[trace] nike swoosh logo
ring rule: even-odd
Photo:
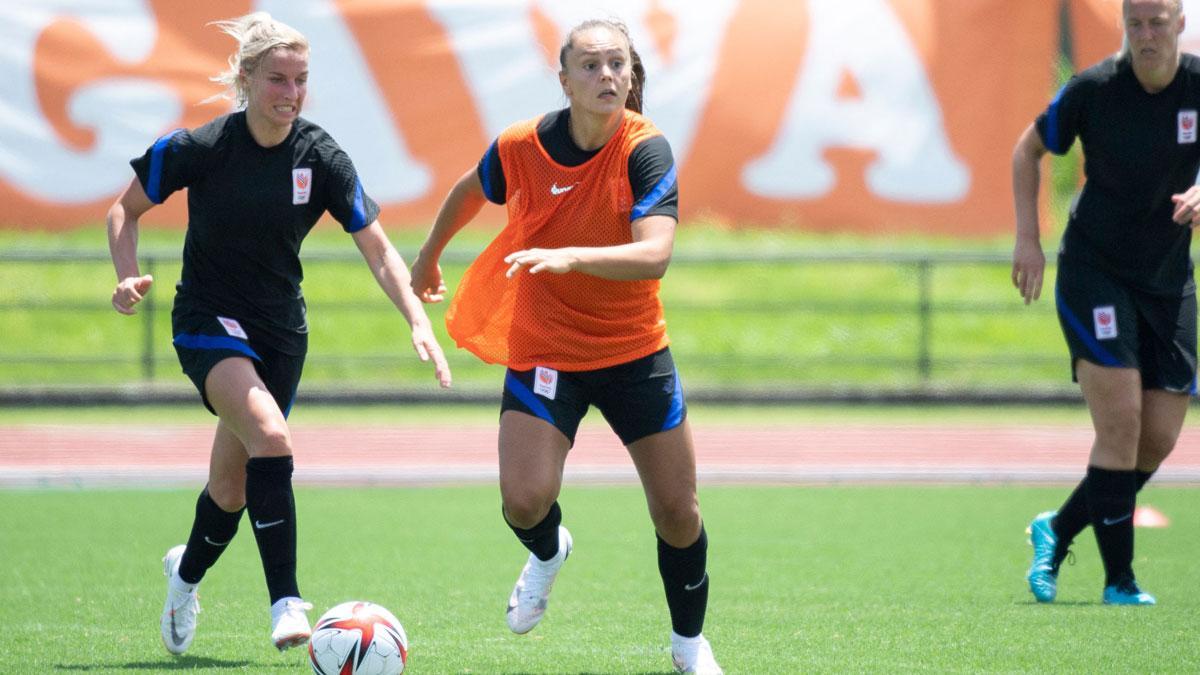
[[[171,619],[170,623],[171,637],[176,646],[182,645],[184,641],[184,637],[179,635],[176,629],[175,618],[175,612],[172,608],[170,617]]]
[[[266,523],[256,520],[254,524],[256,529],[264,529],[272,527],[286,522],[286,519],[281,519]]]
[[[1121,517],[1115,519],[1103,518],[1101,523],[1106,526],[1117,524],[1122,522],[1132,517],[1132,512]]]
[[[684,591],[693,591],[697,589],[703,585],[707,580],[707,573],[705,573],[701,580],[694,585],[690,584],[684,584]]]
[[[222,547],[227,545],[232,541],[230,540],[223,542],[216,542],[212,540],[206,535],[204,537],[204,541],[210,545],[220,547]]]
[[[555,183],[553,183],[550,189],[551,194],[556,196],[564,193],[568,192],[574,188],[576,184],[567,185],[569,186],[560,187]]]

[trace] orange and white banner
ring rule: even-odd
[[[384,206],[384,225],[426,225],[447,190],[507,124],[565,105],[556,76],[558,48],[567,30],[584,18],[618,16],[625,20],[648,69],[646,112],[670,139],[679,165],[682,217],[743,225],[800,227],[809,230],[990,235],[1011,230],[1010,161],[1012,145],[1051,97],[1060,18],[1058,2],[1034,0],[610,0],[602,5],[564,0],[104,0],[3,0],[0,14],[0,227],[53,228],[96,222],[133,174],[126,163],[171,128],[197,126],[228,110],[228,102],[200,104],[219,89],[207,79],[224,69],[234,42],[206,23],[263,9],[306,34],[312,45],[307,117],[324,126],[353,157],[367,191]],[[182,225],[185,200],[176,197],[152,212],[151,222]],[[1072,0],[1072,5],[1102,6],[1103,0]],[[500,220],[503,211],[489,208],[487,217]]]

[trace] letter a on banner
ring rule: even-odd
[[[749,164],[742,176],[748,191],[764,196],[783,199],[815,199],[831,192],[837,181],[836,171],[822,158],[826,148],[839,147],[874,151],[878,158],[866,168],[865,182],[869,190],[882,199],[904,202],[952,202],[964,198],[970,187],[970,171],[950,148],[939,105],[921,61],[899,18],[886,0],[808,0],[810,30],[805,57],[780,131],[766,155]],[[839,99],[838,88],[847,73],[857,82],[861,95],[858,99]]]

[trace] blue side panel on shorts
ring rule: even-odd
[[[296,399],[296,395],[298,387],[298,382],[297,384],[297,388],[294,388],[289,398],[286,406],[282,412],[283,416],[286,421],[294,404]]]
[[[520,401],[540,418],[552,425],[555,425],[554,418],[544,404],[537,399],[536,395],[521,382],[510,372],[506,374],[505,383],[505,387],[515,395]]]
[[[261,361],[261,357],[247,344],[232,337],[191,334],[181,334],[175,336],[173,340],[174,344],[181,347],[193,349],[225,349],[240,352],[253,359]]]
[[[672,165],[668,171],[659,181],[650,192],[645,195],[631,210],[630,221],[634,221],[642,217],[661,200],[668,191],[676,182],[676,166]]]
[[[683,419],[684,405],[684,400],[681,380],[676,369],[674,373],[674,380],[675,384],[670,407],[661,431],[666,431],[674,428],[680,425]]]
[[[162,203],[161,190],[161,180],[163,168],[163,156],[171,138],[184,130],[176,129],[156,140],[152,148],[146,195],[154,205]]]
[[[1057,287],[1055,291],[1057,309],[1072,330],[1078,336],[1101,365],[1113,367],[1120,367],[1124,365],[1106,349],[1100,343],[1088,330],[1075,314],[1071,312],[1063,301]]]

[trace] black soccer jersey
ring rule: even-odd
[[[1086,182],[1071,214],[1059,253],[1064,260],[1096,265],[1139,290],[1160,295],[1195,293],[1190,255],[1191,228],[1172,221],[1174,206],[1170,196],[1183,192],[1196,183],[1200,160],[1200,139],[1198,135],[1200,103],[1200,58],[1184,53],[1176,77],[1166,89],[1153,95],[1145,91],[1134,76],[1130,57],[1110,58],[1071,78],[1037,120],[1036,127],[1046,148],[1059,155],[1067,152],[1077,136],[1082,142]]]
[[[637,211],[637,218],[652,215],[665,215],[678,220],[678,195],[677,182],[673,178],[674,161],[669,143],[664,136],[659,135],[648,139],[638,145],[630,155],[628,162],[628,174],[634,202],[638,204],[645,200],[668,175],[672,176],[661,195],[652,196],[652,203]],[[579,148],[570,135],[569,126],[570,108],[547,113],[539,122],[537,128],[538,140],[553,160],[562,166],[573,167],[582,165],[597,155],[604,147],[589,151]],[[494,142],[478,164],[477,173],[485,189],[485,196],[495,204],[504,204],[506,200],[506,182],[500,157]]]
[[[302,240],[327,210],[348,233],[358,231],[378,218],[379,207],[364,191],[349,157],[321,127],[299,118],[284,142],[268,149],[258,145],[249,132],[244,111],[220,117],[192,131],[176,130],[159,139],[143,156],[130,161],[149,199],[159,204],[179,188],[188,188],[188,224],[184,247],[181,279],[177,287],[176,304],[236,319],[249,329],[268,332],[281,350],[292,354],[302,349],[300,336],[308,330],[300,284],[303,276],[299,255]]]

